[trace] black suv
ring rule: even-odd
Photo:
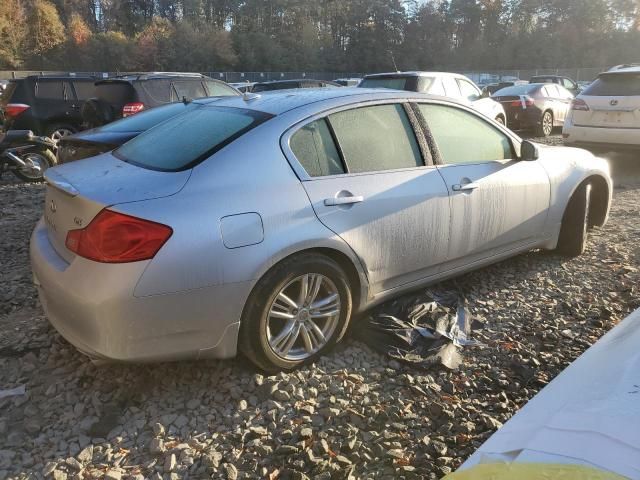
[[[146,109],[186,99],[191,100],[205,97],[241,95],[239,91],[224,82],[198,74],[160,73],[147,73],[121,76],[95,82],[95,96],[86,102],[82,110],[82,118],[86,127],[92,128],[104,125],[118,119],[132,115]]]
[[[330,87],[328,88],[343,87],[340,84],[330,81],[306,79],[298,79],[296,80],[284,80],[256,83],[251,90],[251,92],[259,92],[276,90],[306,88],[315,88]]]
[[[80,114],[84,101],[93,96],[95,78],[88,76],[29,76],[24,78],[10,80],[3,94],[0,98],[0,105],[4,113],[4,126],[6,130],[12,129],[19,130],[31,130],[38,135],[46,135],[57,141],[61,137],[75,132],[81,129],[82,119]]]

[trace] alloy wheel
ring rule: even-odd
[[[338,324],[341,310],[341,302],[340,295],[336,286],[329,278],[321,274],[309,273],[297,277],[288,283],[278,292],[267,313],[267,326],[266,331],[268,343],[273,352],[281,358],[290,361],[299,361],[308,358],[323,348],[330,340]]]
[[[553,119],[552,115],[548,112],[546,112],[543,116],[542,122],[543,130],[544,134],[547,136],[551,134],[553,129]]]
[[[50,136],[51,140],[52,140],[57,144],[59,140],[63,139],[62,138],[73,134],[74,132],[69,129],[65,128],[60,128],[53,131]]]

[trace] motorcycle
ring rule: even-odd
[[[55,142],[48,137],[36,136],[29,130],[8,130],[0,140],[0,175],[9,170],[18,178],[26,182],[37,182],[43,180],[44,170],[57,164],[56,156],[53,152],[56,146]]]

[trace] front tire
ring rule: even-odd
[[[589,218],[589,208],[591,193],[591,185],[587,183],[579,186],[571,198],[564,213],[557,247],[557,251],[563,255],[570,257],[576,257],[580,255],[585,251]]]
[[[270,373],[294,369],[303,364],[311,362],[329,350],[343,335],[348,325],[352,309],[352,297],[348,277],[338,263],[327,257],[313,252],[290,257],[274,267],[258,282],[248,300],[241,320],[239,348],[258,368]]]

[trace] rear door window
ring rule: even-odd
[[[345,172],[341,159],[325,119],[321,119],[312,122],[304,126],[300,129],[291,137],[290,144],[291,150],[310,176],[314,177],[341,174]]]
[[[460,90],[457,83],[455,79],[451,77],[446,76],[442,78],[442,82],[445,90],[446,96],[456,98],[460,98],[461,96]]]
[[[640,96],[640,73],[626,73],[622,74],[606,74],[599,77],[582,92],[582,95],[591,96]]]
[[[342,152],[349,173],[371,172],[421,166],[423,163],[415,135],[403,106],[399,104],[391,104],[357,108],[332,114],[328,118]]]
[[[466,100],[472,101],[476,100],[480,97],[480,93],[476,87],[467,81],[462,79],[457,80],[459,86],[462,97],[468,99]]]
[[[175,80],[173,84],[179,101],[184,98],[189,99],[193,99],[202,98],[207,96],[204,86],[200,80],[195,81],[193,80]]]
[[[205,84],[207,88],[208,92],[208,96],[235,96],[239,95],[239,92],[233,88],[223,83],[210,80],[205,80]]]
[[[53,99],[60,100],[64,99],[64,88],[63,81],[59,80],[44,80],[40,79],[37,83],[36,90],[36,98],[47,99]]]
[[[149,80],[142,80],[138,82],[136,86],[143,94],[142,101],[150,106],[154,106],[179,100],[173,93],[172,84],[171,80],[167,79],[151,79]]]
[[[134,138],[114,151],[114,155],[120,159],[145,168],[164,171],[178,171],[193,167],[259,124],[269,119],[271,115],[251,110],[232,108],[202,106],[195,110],[189,111],[168,120]]]
[[[95,86],[93,81],[72,81],[73,86],[78,100],[86,100],[95,96]]]

